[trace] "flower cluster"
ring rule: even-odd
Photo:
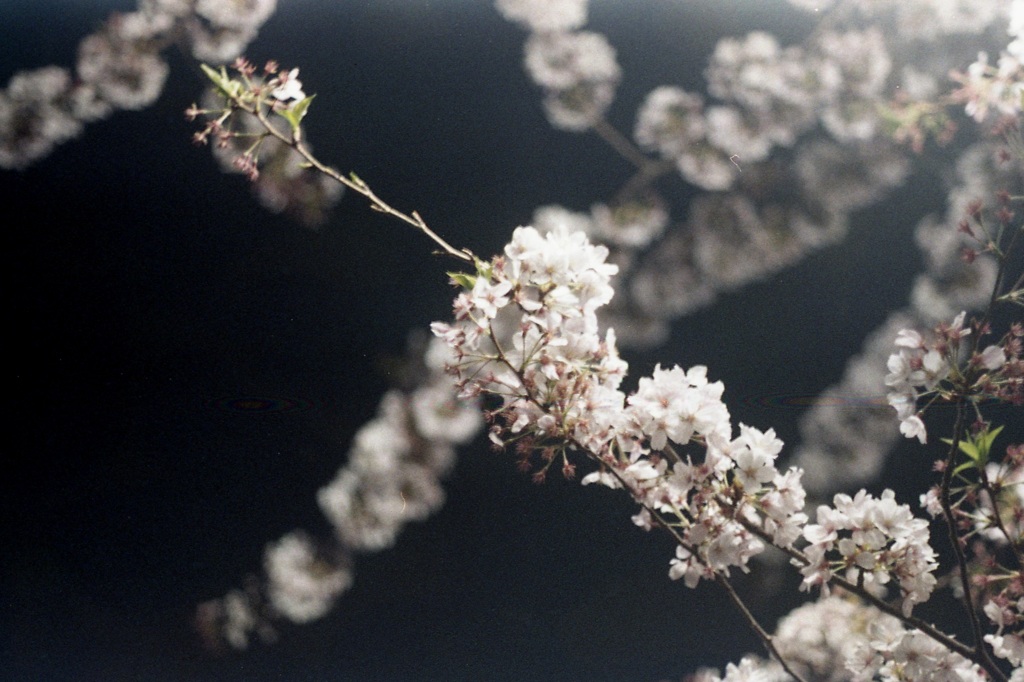
[[[600,452],[607,449],[613,434],[611,420],[621,412],[623,396],[617,389],[626,369],[615,348],[614,334],[610,331],[603,339],[598,335],[596,309],[611,300],[610,278],[618,268],[604,262],[608,249],[590,244],[582,233],[555,232],[544,236],[530,226],[516,229],[503,257],[478,265],[478,274],[461,280],[468,288],[455,301],[456,326],[436,322],[431,328],[451,346],[456,359],[451,366],[462,395],[494,394],[503,398],[502,416],[528,456],[533,446],[550,439],[575,442]],[[499,438],[500,428],[492,429],[492,438]]]
[[[579,31],[575,32],[549,32],[532,34],[525,44],[525,61],[527,69],[535,83],[544,88],[544,107],[549,120],[555,127],[572,131],[582,131],[591,127],[604,113],[613,101],[615,89],[621,76],[614,50],[603,35],[591,32]]]
[[[579,30],[586,22],[588,0],[497,0],[496,7],[506,19],[521,24],[531,32],[524,49],[526,68],[532,80],[544,90],[544,109],[553,127],[571,131],[585,131],[601,118],[613,100],[615,89],[621,77],[621,71],[616,59],[614,50],[602,34]]]
[[[902,597],[903,615],[909,615],[915,604],[927,601],[937,583],[933,572],[938,566],[935,553],[929,542],[928,521],[914,517],[907,505],[898,505],[891,490],[885,490],[879,499],[862,490],[853,497],[845,494],[836,494],[833,507],[822,505],[817,508],[816,524],[807,524],[802,535],[811,544],[804,550],[809,563],[800,570],[804,577],[802,587],[826,586],[834,573],[845,573],[847,581],[883,594],[893,577],[898,581]]]
[[[707,72],[710,93],[723,102],[707,107],[702,96],[674,86],[661,86],[650,93],[638,113],[634,137],[643,148],[657,152],[663,157],[675,162],[684,179],[708,190],[728,190],[738,179],[741,171],[737,158],[746,163],[765,161],[775,146],[791,147],[819,121],[834,139],[844,142],[872,140],[880,122],[875,110],[892,67],[883,36],[878,30],[838,32],[827,31],[809,48],[790,47],[782,49],[774,37],[764,32],[751,32],[744,40],[724,39],[718,43]]]
[[[268,581],[268,598],[275,611],[296,623],[306,622],[320,618],[329,610],[337,596],[347,590],[352,582],[352,576],[346,565],[320,557],[311,540],[300,532],[293,532],[268,545],[264,557],[264,566]]]
[[[586,21],[588,0],[496,0],[495,4],[499,12],[507,19],[518,22],[530,30],[539,33],[579,29]]]
[[[618,389],[627,367],[617,356],[613,331],[599,337],[595,311],[611,299],[609,279],[617,268],[604,262],[608,249],[591,245],[582,233],[559,230],[543,236],[533,227],[519,227],[502,256],[488,263],[478,262],[476,274],[454,277],[464,289],[453,304],[457,324],[434,323],[434,332],[451,346],[456,360],[449,366],[464,396],[491,395],[502,403],[493,413],[492,442],[515,449],[524,468],[531,468],[531,457],[539,454],[540,468],[534,475],[540,481],[556,461],[569,478],[576,473],[575,452],[599,466],[582,480],[626,489],[643,508],[634,520],[643,527],[665,526],[680,542],[669,573],[693,587],[700,579],[729,574],[730,567],[745,568],[751,557],[763,551],[765,539],[783,547],[792,547],[806,519],[799,469],[780,473],[773,464],[783,445],[771,429],[764,432],[742,424],[735,439],[721,382],[709,382],[704,367],[655,369],[653,376],[640,379],[638,390],[628,397]],[[674,448],[692,445],[705,450],[702,458],[682,457]]]
[[[971,334],[971,328],[964,329],[965,312],[961,312],[950,324],[941,324],[935,329],[936,339],[929,344],[916,330],[902,329],[894,342],[898,350],[888,358],[889,373],[884,380],[890,390],[888,401],[896,410],[901,422],[899,431],[909,438],[917,437],[921,443],[926,443],[926,428],[917,409],[918,398],[934,394],[938,396],[951,395],[950,390],[943,390],[942,384],[948,380],[953,383],[956,394],[983,397],[998,397],[998,373],[1006,363],[1006,354],[1002,345],[992,344],[981,351],[972,353],[961,371],[960,354],[964,338]]]
[[[392,546],[399,532],[408,522],[426,519],[443,504],[444,494],[439,481],[450,469],[454,460],[453,445],[467,441],[479,430],[480,418],[473,402],[456,401],[443,375],[435,373],[432,381],[420,386],[408,396],[394,390],[382,399],[379,416],[364,425],[356,435],[346,463],[331,483],[318,492],[319,504],[344,546],[356,551],[373,551]]]
[[[851,658],[847,660],[847,667],[853,673],[852,680],[859,682],[878,679],[884,682],[924,682],[932,680],[955,680],[959,682],[985,682],[988,678],[977,664],[972,663],[961,655],[948,649],[918,630],[907,629],[897,622],[887,619],[873,624],[869,641],[860,643]]]

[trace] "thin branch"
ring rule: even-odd
[[[642,169],[650,163],[650,159],[636,148],[631,141],[601,117],[592,124],[592,129],[621,156],[637,168]]]
[[[972,594],[966,556],[956,529],[956,520],[953,513],[950,492],[953,472],[956,466],[956,454],[965,431],[964,420],[964,402],[958,399],[956,406],[956,418],[952,440],[945,464],[940,491],[940,502],[947,528],[948,537],[956,559],[963,593],[963,604],[967,614],[976,650],[988,665],[982,664],[986,669],[997,669],[983,645],[983,632]]]
[[[716,581],[725,591],[734,605],[744,616],[775,660],[779,663],[787,674],[800,682],[805,682],[803,678],[791,668],[775,647],[773,637],[763,629],[725,576],[716,571],[715,576]]]
[[[353,174],[349,179],[336,170],[325,165],[316,158],[301,139],[300,129],[296,129],[292,135],[287,135],[279,130],[268,118],[259,102],[249,107],[236,96],[232,96],[231,101],[237,108],[255,116],[268,133],[300,154],[312,168],[369,199],[373,209],[402,220],[420,231],[442,248],[443,253],[469,263],[475,263],[475,256],[467,249],[459,249],[454,247],[428,227],[426,223],[416,211],[406,214],[394,208],[375,194],[365,182]]]

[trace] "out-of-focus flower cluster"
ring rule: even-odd
[[[107,117],[119,110],[138,110],[150,105],[160,96],[169,69],[161,54],[171,44],[177,43],[199,60],[220,63],[231,61],[243,51],[275,9],[277,0],[140,0],[137,11],[113,14],[97,32],[86,37],[80,42],[75,70],[52,66],[16,74],[0,94],[0,168],[21,169],[48,155],[55,146],[80,134],[85,124]]]
[[[355,555],[390,548],[407,522],[425,520],[444,504],[444,492],[440,484],[455,462],[455,446],[466,443],[479,431],[482,421],[476,401],[458,400],[443,367],[450,357],[442,342],[433,339],[427,346],[413,344],[409,355],[417,367],[404,373],[409,385],[388,392],[382,399],[377,416],[357,431],[346,461],[333,480],[318,491],[318,504],[335,531],[331,539],[316,540],[297,530],[268,545],[264,554],[264,576],[249,579],[245,589],[233,589],[225,597],[201,604],[197,612],[197,625],[211,647],[226,642],[236,648],[245,648],[254,634],[265,641],[274,638],[274,623],[284,619],[298,624],[322,617],[352,584]]]
[[[635,138],[641,146],[675,162],[685,180],[709,190],[728,190],[739,177],[743,166],[766,160],[774,147],[791,147],[818,123],[838,143],[868,142],[878,135],[881,121],[875,105],[883,100],[893,63],[882,32],[874,27],[861,30],[825,31],[809,45],[782,48],[774,36],[763,32],[752,32],[743,39],[727,38],[719,41],[707,70],[708,92],[723,103],[706,107],[704,96],[673,86],[661,86],[650,93],[638,112]]]
[[[532,31],[525,45],[525,63],[532,80],[544,90],[544,107],[549,120],[554,127],[571,131],[585,131],[601,118],[614,99],[615,89],[621,77],[621,70],[616,60],[614,50],[602,34],[578,30],[586,21],[588,0],[497,0],[496,7],[507,19],[519,23]]]

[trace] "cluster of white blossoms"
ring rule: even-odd
[[[19,169],[48,154],[54,146],[78,135],[82,130],[83,122],[93,116],[93,97],[80,98],[72,87],[72,77],[68,71],[59,67],[45,67],[32,71],[19,73],[12,78],[5,91],[0,92],[0,168]]]
[[[895,341],[898,351],[890,356],[887,365],[889,372],[884,381],[891,389],[887,397],[888,402],[895,409],[900,420],[900,431],[908,438],[916,437],[923,445],[926,441],[926,431],[924,423],[918,414],[916,405],[920,388],[926,394],[931,392],[948,376],[950,365],[947,354],[934,347],[928,347],[919,333],[910,329],[902,329],[898,334]],[[962,330],[965,313],[961,313],[953,323],[954,341],[958,342],[962,334],[969,334],[970,330]]]
[[[84,38],[79,45],[75,71],[55,66],[17,73],[0,93],[0,168],[21,169],[49,154],[55,146],[80,134],[85,124],[104,118],[119,110],[138,110],[151,105],[162,92],[169,68],[161,54],[170,44],[179,43],[196,58],[207,62],[224,63],[237,57],[256,36],[258,30],[276,8],[276,0],[140,0],[137,11],[113,14],[98,31]]]
[[[799,469],[780,473],[773,464],[783,445],[771,429],[765,432],[743,425],[735,438],[721,382],[708,382],[705,367],[661,369],[640,380],[638,390],[628,397],[618,388],[627,368],[616,352],[614,331],[599,336],[595,312],[612,298],[609,279],[618,268],[605,262],[607,248],[590,244],[583,233],[559,230],[543,235],[531,227],[519,227],[503,255],[488,263],[478,262],[477,274],[455,277],[464,290],[454,302],[456,324],[434,323],[434,332],[451,346],[455,359],[449,367],[463,396],[489,395],[502,401],[494,413],[491,441],[515,450],[526,468],[536,454],[540,468],[534,477],[542,479],[552,464],[560,464],[564,475],[575,476],[574,452],[599,466],[582,481],[626,488],[643,509],[633,520],[642,527],[669,526],[680,542],[669,573],[693,586],[701,579],[729,573],[730,567],[745,568],[750,558],[765,549],[763,538],[788,548],[800,537],[804,502]],[[675,450],[693,445],[705,452],[698,461]]]
[[[849,582],[863,585],[867,590],[884,594],[888,584],[894,579],[898,580],[904,615],[910,615],[914,605],[928,600],[936,584],[933,572],[938,566],[935,552],[929,543],[928,521],[915,518],[907,505],[897,505],[893,491],[886,489],[878,499],[862,490],[853,497],[842,493],[835,495],[833,507],[818,506],[815,524],[807,524],[802,533],[809,544],[803,552],[810,562],[801,569],[804,589],[817,586],[826,587],[834,574],[844,573]]]
[[[456,358],[450,367],[461,377],[458,386],[463,396],[474,397],[483,393],[501,396],[505,399],[504,417],[515,434],[530,424],[536,438],[578,438],[581,442],[604,449],[612,433],[599,420],[601,414],[615,415],[621,411],[623,396],[617,389],[627,365],[618,357],[613,332],[599,338],[596,311],[613,296],[609,280],[618,268],[605,262],[607,248],[590,244],[583,233],[554,232],[544,236],[530,226],[516,229],[503,257],[479,266],[481,271],[465,280],[468,290],[459,295],[454,304],[457,325],[434,323],[431,328],[450,345]]]
[[[901,329],[894,341],[898,351],[890,356],[887,364],[889,372],[884,383],[891,389],[886,399],[895,409],[900,420],[900,431],[908,438],[918,438],[921,443],[926,443],[926,428],[917,409],[917,401],[937,391],[953,372],[960,376],[962,340],[971,334],[971,328],[964,329],[965,312],[961,312],[950,324],[939,324],[935,331],[937,340],[928,343],[920,333],[912,329]],[[1006,353],[1001,345],[991,344],[970,357],[964,370],[975,369],[981,372],[998,372],[1006,363]],[[987,375],[965,374],[975,391],[984,391],[990,379]]]

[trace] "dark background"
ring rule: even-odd
[[[395,549],[358,559],[354,586],[331,615],[308,626],[283,628],[278,644],[217,656],[204,652],[190,626],[195,603],[222,595],[259,567],[264,544],[297,527],[328,533],[313,496],[341,465],[352,435],[373,413],[388,384],[387,359],[403,353],[407,333],[448,315],[451,291],[429,241],[348,195],[320,231],[309,230],[260,208],[241,177],[221,175],[207,150],[193,147],[182,113],[203,85],[191,60],[172,52],[169,84],[157,104],[142,112],[119,112],[25,172],[0,172],[4,243],[6,431],[0,465],[0,678],[16,680],[574,680],[655,682],[759,650],[756,643],[713,585],[693,591],[667,579],[672,544],[629,523],[632,507],[620,494],[556,481],[537,487],[482,443],[463,449],[441,513],[404,531]],[[556,202],[578,211],[606,198],[631,170],[594,136],[552,131],[521,65],[523,33],[483,1],[283,0],[247,55],[299,66],[306,91],[319,94],[307,120],[308,137],[323,160],[358,174],[399,209],[418,210],[438,232],[480,254],[495,253],[539,205]],[[798,408],[766,405],[764,395],[813,395],[840,378],[845,360],[891,308],[904,305],[919,262],[910,235],[919,213],[942,206],[926,170],[889,202],[860,216],[845,243],[812,256],[776,278],[722,298],[714,308],[678,322],[667,346],[646,354],[626,353],[636,377],[657,363],[708,364],[712,378],[725,380],[733,420],[775,429],[794,445]],[[781,2],[638,1],[595,3],[588,28],[605,32],[617,50],[625,77],[609,119],[628,133],[642,95],[661,83],[700,89],[707,56],[718,38],[761,27],[792,41],[809,26]],[[74,62],[76,43],[115,9],[131,10],[132,1],[0,0],[0,83],[20,69]],[[772,624],[786,603],[756,583],[740,581],[758,614]],[[249,413],[229,409],[232,398],[274,397],[301,409]],[[662,185],[682,216],[689,190],[675,177]]]

